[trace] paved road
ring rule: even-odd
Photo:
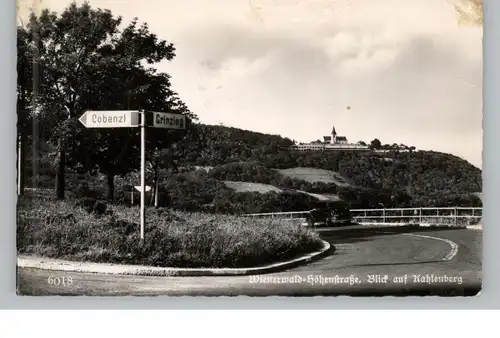
[[[221,277],[152,277],[105,275],[18,268],[18,293],[26,295],[178,295],[235,296],[239,295],[260,296],[276,295],[287,296],[344,295],[360,296],[407,295],[439,295],[443,296],[474,295],[481,291],[482,231],[459,229],[363,228],[320,230],[322,237],[336,247],[336,251],[331,255],[310,264],[278,273],[255,276]],[[48,280],[51,275],[67,282],[71,279],[71,285],[50,285]]]

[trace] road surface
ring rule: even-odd
[[[254,276],[220,277],[151,277],[78,273],[18,268],[18,295],[137,295],[144,296],[169,295],[236,296],[240,295],[257,296],[312,296],[325,295],[378,296],[390,295],[395,296],[413,295],[470,296],[476,295],[481,290],[482,231],[462,229],[429,229],[401,227],[376,228],[362,227],[355,228],[348,227],[331,230],[320,230],[322,238],[337,247],[335,252],[324,258],[306,265],[277,273]],[[49,282],[49,277],[58,277],[61,282],[57,287]]]

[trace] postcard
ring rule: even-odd
[[[17,41],[17,294],[24,296],[277,296],[300,297],[323,296],[476,296],[482,289],[482,1],[478,0],[140,0],[34,0],[18,0]]]

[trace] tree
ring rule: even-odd
[[[64,176],[66,160],[65,151],[69,142],[63,137],[68,136],[68,130],[71,123],[71,119],[75,119],[87,105],[85,92],[91,83],[88,74],[92,74],[95,65],[89,62],[93,53],[98,50],[100,45],[114,33],[122,19],[113,19],[109,12],[99,11],[92,11],[87,3],[80,7],[73,3],[59,17],[45,8],[39,15],[31,14],[28,30],[33,38],[35,54],[34,62],[42,74],[38,77],[41,81],[39,94],[35,98],[36,109],[41,112],[41,119],[56,127],[52,128],[50,138],[57,146],[58,155],[57,160],[56,193],[58,198],[64,198]]]
[[[379,139],[375,138],[375,139],[371,141],[370,146],[372,149],[377,150],[381,149],[382,147],[381,141]]]
[[[20,188],[19,191],[20,196],[24,193],[25,177],[25,154],[27,137],[31,129],[31,101],[33,97],[33,58],[31,45],[32,41],[30,36],[24,26],[18,26],[17,31],[17,117],[18,156],[19,159],[18,166],[20,173],[18,179],[20,180],[18,183]]]
[[[174,47],[150,32],[147,24],[138,25],[136,18],[120,32],[122,17],[114,17],[109,10],[92,9],[88,3],[78,6],[73,2],[60,16],[45,10],[38,16],[32,15],[29,26],[30,33],[39,35],[36,46],[40,56],[37,61],[43,72],[40,97],[37,103],[45,119],[58,126],[52,130],[51,139],[57,143],[58,151],[56,190],[57,198],[64,198],[64,172],[66,163],[76,166],[81,170],[90,171],[98,171],[107,175],[108,187],[108,197],[112,200],[114,192],[114,175],[127,173],[133,168],[137,168],[138,129],[128,129],[84,130],[76,120],[87,109],[97,110],[144,109],[168,107],[169,98],[174,94],[170,89],[169,76],[148,66],[174,57]],[[70,154],[66,156],[68,149]]]
[[[196,163],[198,158],[206,158],[211,165],[216,164],[224,164],[228,162],[228,159],[231,149],[235,147],[236,143],[232,141],[232,135],[229,129],[223,126],[212,126],[200,124],[194,124],[192,132],[186,141],[184,150],[185,154],[185,161],[188,163]]]

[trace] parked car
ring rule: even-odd
[[[321,202],[313,209],[309,211],[309,216],[305,219],[309,226],[332,226],[347,225],[352,223],[352,216],[350,211],[346,203],[342,201],[330,201],[326,202]]]

